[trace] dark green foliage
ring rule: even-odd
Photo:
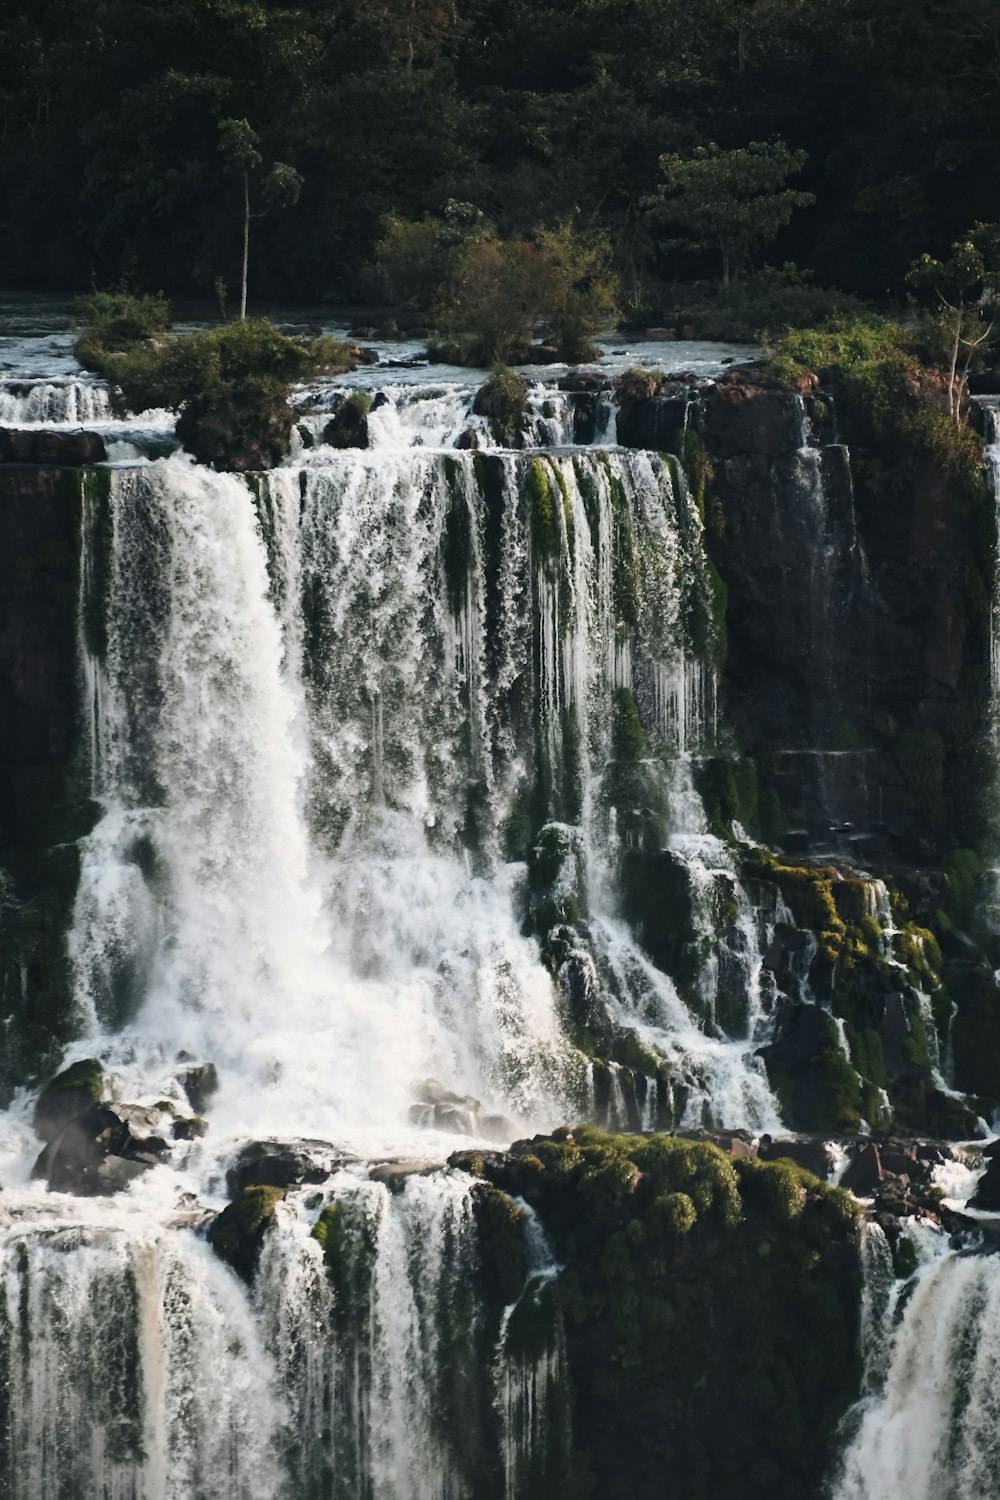
[[[520,1144],[507,1156],[455,1161],[478,1170],[504,1191],[522,1195],[537,1210],[565,1266],[554,1287],[564,1314],[573,1423],[575,1494],[597,1494],[618,1500],[662,1493],[664,1480],[693,1500],[795,1500],[817,1493],[838,1420],[856,1390],[859,1299],[856,1208],[849,1195],[821,1183],[793,1164],[729,1158],[714,1146],[666,1136],[619,1137],[589,1126]],[[541,1296],[527,1306],[525,1337],[546,1324]]]
[[[285,336],[265,318],[225,324],[206,332],[173,338],[158,347],[144,346],[122,354],[108,354],[103,370],[116,392],[118,405],[135,412],[161,405],[180,411],[176,431],[182,443],[199,461],[221,469],[270,469],[288,450],[293,416],[286,397],[291,383],[314,371],[346,368],[346,348],[330,339],[305,340]]]
[[[156,338],[166,332],[170,324],[170,306],[162,294],[136,294],[123,287],[115,291],[97,292],[79,302],[78,325],[74,351],[79,362],[86,369],[103,371],[109,353],[122,353],[145,341]]]
[[[820,281],[882,297],[923,251],[941,257],[974,220],[996,220],[998,199],[994,175],[1000,85],[989,70],[970,88],[969,58],[993,56],[1000,22],[984,0],[873,5],[857,0],[752,6],[727,0],[702,7],[652,0],[573,8],[559,0],[512,10],[491,0],[449,11],[424,0],[380,13],[335,2],[323,7],[254,6],[247,0],[207,0],[194,8],[153,0],[110,0],[97,16],[66,5],[10,6],[0,22],[0,49],[7,63],[0,192],[6,205],[8,281],[64,286],[136,272],[147,284],[208,290],[219,275],[233,279],[242,184],[219,158],[219,123],[251,114],[263,159],[296,162],[306,181],[296,214],[265,217],[254,232],[254,285],[270,294],[308,298],[396,292],[372,283],[372,250],[386,231],[386,219],[446,224],[454,197],[475,195],[472,214],[492,215],[503,237],[523,236],[536,225],[542,205],[550,223],[574,222],[612,235],[630,311],[664,303],[664,288],[678,276],[714,274],[717,255],[664,250],[654,238],[644,200],[658,182],[658,157],[717,141],[723,153],[779,137],[809,156],[800,187],[818,200],[783,229],[776,255],[816,269]]]
[[[723,284],[728,287],[732,274],[743,272],[755,252],[775,239],[797,209],[814,203],[814,195],[787,187],[787,179],[800,172],[806,161],[806,152],[790,150],[782,140],[756,141],[726,151],[713,141],[696,147],[692,154],[669,153],[659,158],[663,180],[656,194],[654,213],[656,223],[682,230],[682,241],[697,251],[714,250],[720,254]]]

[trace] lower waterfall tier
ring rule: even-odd
[[[831,1430],[850,1396],[857,1289],[856,1221],[852,1199],[788,1164],[728,1158],[717,1147],[667,1137],[617,1138],[587,1128],[462,1163],[479,1174],[401,1165],[372,1170],[344,1167],[313,1187],[241,1189],[227,1239],[219,1218],[209,1237],[249,1281],[249,1292],[191,1231],[157,1218],[154,1201],[98,1216],[56,1216],[44,1208],[0,1230],[0,1383],[10,1394],[0,1435],[0,1465],[11,1499],[178,1500],[222,1494],[243,1500],[265,1493],[277,1500],[480,1500],[582,1495],[585,1482],[611,1497],[654,1493],[667,1458],[680,1494],[749,1497],[807,1494],[826,1466]]]

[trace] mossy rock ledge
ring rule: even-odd
[[[617,1136],[586,1125],[517,1143],[507,1152],[460,1152],[450,1160],[503,1193],[524,1200],[539,1217],[562,1267],[552,1289],[564,1325],[567,1374],[572,1400],[570,1474],[590,1487],[565,1491],[617,1500],[661,1493],[668,1473],[672,1492],[701,1500],[797,1500],[820,1492],[837,1424],[858,1389],[860,1292],[858,1206],[848,1193],[827,1185],[791,1161],[729,1155],[712,1143],[665,1135]],[[490,1226],[490,1274],[503,1286],[514,1267],[505,1251],[516,1220],[485,1199],[485,1217]]]

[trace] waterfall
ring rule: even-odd
[[[340,454],[299,474],[281,470],[253,486],[175,458],[111,473],[107,496],[87,499],[82,603],[83,658],[92,733],[94,793],[105,814],[86,843],[70,946],[92,1034],[129,1026],[115,1060],[142,1095],[169,1086],[163,1040],[217,1062],[224,1082],[215,1113],[233,1133],[267,1129],[389,1142],[412,1115],[414,1080],[429,1078],[524,1126],[549,1126],[585,1108],[584,1062],[568,1041],[536,941],[519,930],[523,866],[504,860],[503,845],[527,798],[544,798],[548,817],[578,819],[603,965],[618,972],[608,1010],[685,1073],[697,1099],[713,1096],[721,1046],[703,1033],[666,978],[645,961],[616,916],[615,867],[621,834],[603,788],[617,692],[628,690],[651,728],[643,779],[672,803],[680,830],[696,818],[686,748],[704,734],[707,669],[691,651],[686,633],[704,569],[693,502],[669,465],[649,453],[532,456],[386,452]],[[725,1095],[715,1102],[724,1123],[774,1124],[760,1063],[743,1050],[725,1061]]]
[[[96,381],[74,378],[25,380],[2,378],[0,382],[0,423],[17,426],[39,424],[77,425],[109,422],[113,418],[107,388]]]
[[[888,1496],[909,1496],[916,1500],[935,1500],[945,1495],[956,1500],[977,1500],[996,1493],[1000,1477],[997,1392],[1000,1375],[1000,1257],[950,1251],[938,1232],[913,1229],[921,1260],[912,1285],[885,1288],[890,1271],[884,1249],[866,1258],[865,1318],[866,1394],[853,1420],[858,1423],[831,1491],[832,1500],[882,1500]]]
[[[524,1246],[524,1286],[488,1291],[478,1183],[443,1164],[462,1137],[499,1142],[585,1117],[624,1130],[704,1123],[775,1130],[779,1114],[757,1051],[769,1024],[762,961],[770,930],[754,918],[726,848],[708,833],[694,782],[696,758],[715,738],[715,617],[700,517],[679,465],[655,454],[569,445],[575,416],[564,393],[532,391],[528,447],[457,450],[442,445],[471,424],[470,392],[394,389],[372,413],[370,450],[305,449],[280,471],[244,478],[203,469],[182,455],[93,471],[82,485],[78,621],[81,699],[95,826],[83,839],[68,946],[81,1032],[66,1058],[100,1057],[114,1100],[194,1114],[183,1065],[204,1058],[219,1071],[207,1138],[172,1142],[170,1158],[113,1200],[81,1200],[28,1180],[37,1150],[20,1100],[0,1225],[0,1378],[15,1392],[0,1446],[12,1500],[188,1500],[218,1494],[312,1500],[445,1500],[546,1492],[566,1460],[569,1416],[558,1266],[527,1204],[511,1210]],[[623,914],[622,860],[640,847],[679,860],[708,911],[724,889],[735,913],[730,934],[691,993],[650,960]],[[321,1142],[330,1174],[278,1202],[249,1290],[202,1237],[241,1144],[267,1137]],[[725,984],[739,995],[740,1018],[728,1031],[713,1010]],[[570,970],[589,998],[592,1032],[572,1016]]]
[[[285,1411],[253,1316],[234,1279],[203,1242],[161,1226],[108,1222],[62,1222],[54,1215],[49,1223],[12,1225],[0,1231],[0,1387],[6,1395],[0,1418],[0,1489],[13,1500],[182,1500],[193,1495],[282,1496],[286,1494],[278,1449]]]

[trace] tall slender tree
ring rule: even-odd
[[[259,138],[246,119],[226,119],[220,122],[219,148],[227,168],[241,179],[243,196],[243,236],[240,305],[240,320],[246,319],[248,279],[250,222],[252,217],[262,217],[269,209],[294,205],[298,201],[304,181],[296,169],[283,162],[274,162],[260,185],[266,208],[256,214],[251,214],[250,184],[251,174],[262,165],[263,158],[259,150]]]

